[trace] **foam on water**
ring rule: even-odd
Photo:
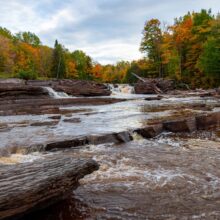
[[[71,97],[67,94],[64,92],[58,92],[53,89],[50,87],[44,87],[42,88],[46,89],[51,97],[59,99],[60,98],[73,98]]]
[[[36,152],[37,153],[27,154],[11,154],[10,156],[6,157],[0,157],[0,164],[5,164],[9,165],[12,164],[25,163],[32,162],[41,158],[42,158],[42,155],[40,153]]]

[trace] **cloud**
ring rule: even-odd
[[[0,15],[0,25],[7,28],[13,32],[24,31],[31,31],[36,33],[41,39],[43,43],[52,47],[56,38],[70,50],[82,49],[96,60],[102,63],[113,63],[123,59],[128,60],[137,59],[141,57],[139,50],[138,51],[141,38],[141,34],[145,21],[152,18],[158,18],[171,24],[175,17],[179,17],[190,11],[197,11],[203,8],[207,9],[212,8],[215,14],[220,10],[219,0],[211,0],[207,1],[195,0],[128,0],[65,0],[62,1],[58,0],[15,0],[5,1],[1,0]]]

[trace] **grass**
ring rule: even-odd
[[[16,78],[18,78],[17,74],[15,73],[9,73],[11,74],[7,73],[1,73],[0,71],[0,79]],[[38,80],[50,80],[50,78],[46,77],[44,77],[40,76],[42,77],[37,77]]]
[[[0,79],[14,78],[15,76],[15,74],[10,74],[6,73],[8,74],[4,73],[0,73]]]

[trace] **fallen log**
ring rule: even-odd
[[[51,156],[48,156],[30,163],[26,163],[13,165],[0,165],[0,219],[10,218],[14,219],[36,210],[45,208],[67,197],[78,185],[78,180],[98,169],[98,165],[94,160],[88,159],[78,159],[65,155],[55,155]]]

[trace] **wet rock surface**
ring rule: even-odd
[[[49,156],[31,163],[27,163],[1,166],[0,169],[1,174],[0,181],[0,219],[12,217],[20,217],[25,214],[33,211],[47,207],[68,196],[70,192],[78,186],[78,180],[88,174],[98,169],[98,165],[95,161],[87,159],[76,159],[72,157],[63,155],[60,156],[56,155],[54,157]]]
[[[79,105],[101,105],[115,103],[121,101],[123,101],[123,99],[108,98],[71,98],[65,99],[60,98],[56,99],[34,99],[36,100],[30,99],[18,99],[14,101],[10,100],[8,100],[0,101],[0,115],[6,116],[9,115],[17,115],[34,114],[38,115],[47,114],[57,114],[65,112],[65,110],[60,110],[59,106],[60,107],[64,106]]]
[[[177,120],[167,121],[163,123],[163,126],[166,131],[177,132],[192,132],[196,130],[197,129],[196,125],[196,121],[195,117],[189,117],[191,118],[186,118]]]
[[[142,137],[147,138],[151,138],[155,137],[163,132],[163,127],[162,122],[161,124],[157,124],[142,128],[135,130],[135,132],[136,132],[142,136]]]

